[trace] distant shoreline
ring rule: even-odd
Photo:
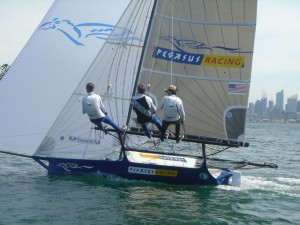
[[[300,120],[288,119],[290,120],[278,119],[260,119],[256,118],[258,119],[247,119],[246,123],[280,123],[295,124],[300,124]]]

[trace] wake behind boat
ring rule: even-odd
[[[229,184],[239,185],[241,173],[234,171],[243,167],[278,167],[273,164],[214,158],[216,154],[231,148],[247,147],[249,144],[245,140],[245,122],[250,83],[256,20],[256,0],[217,1],[149,0],[124,0],[117,8],[115,1],[94,0],[89,2],[79,1],[71,5],[65,0],[55,2],[33,35],[0,83],[0,104],[5,105],[0,124],[0,148],[1,152],[33,158],[51,174],[85,174],[114,175],[130,179],[180,184],[212,185]],[[152,99],[156,106],[163,100],[165,87],[175,83],[178,89],[178,95],[184,103],[186,115],[181,143],[176,143],[172,126],[168,131],[169,137],[163,142],[159,142],[159,133],[153,126],[151,139],[145,136],[129,101],[135,95],[138,83],[145,83],[148,87],[148,94]],[[85,86],[89,81],[95,84],[95,92],[100,94],[111,118],[119,124],[126,124],[128,128],[124,135],[111,130],[107,134],[95,128],[81,111],[81,100],[85,93]],[[218,146],[213,154],[206,154],[209,146]],[[16,105],[11,99],[19,99],[20,104]],[[6,98],[4,93],[10,93],[10,99]],[[163,118],[162,112],[158,111],[158,117]]]

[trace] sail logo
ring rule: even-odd
[[[177,175],[177,171],[175,170],[169,170],[155,169],[149,168],[135,167],[129,166],[128,169],[128,173],[139,174],[149,175],[158,176],[169,176],[176,177]]]
[[[199,65],[201,62],[204,56],[205,55],[187,53],[185,52],[176,51],[160,47],[155,47],[155,49],[153,53],[153,57],[156,58],[171,61],[178,63],[183,63],[188,64]]]
[[[203,66],[223,67],[239,68],[243,67],[244,63],[244,57],[242,56],[227,56],[209,55],[204,55],[203,60],[201,64]]]
[[[172,45],[172,49],[169,49],[162,47],[155,46],[154,51],[152,57],[177,63],[181,63],[188,64],[204,66],[215,67],[240,68],[244,66],[244,57],[242,56],[213,55],[213,54],[199,54],[191,53],[191,51],[196,51],[207,50],[213,53],[214,49],[222,50],[227,52],[228,51],[232,53],[238,53],[239,48],[231,48],[223,46],[214,46],[210,47],[204,43],[192,40],[186,40],[188,39],[181,40],[174,37],[166,36],[168,37],[160,37],[161,43],[164,45]]]
[[[239,48],[234,48],[223,46],[209,46],[206,44],[205,43],[193,40],[185,39],[178,39],[174,37],[168,36],[163,36],[159,39],[165,42],[167,42],[172,45],[174,49],[176,48],[177,50],[182,52],[186,52],[193,49],[198,50],[208,50],[212,52],[216,49],[233,52],[236,52],[241,49]]]
[[[69,20],[65,19],[61,20],[55,17],[52,21],[46,22],[41,25],[38,29],[46,31],[54,30],[62,34],[74,44],[80,46],[84,46],[87,39],[91,38],[95,38],[101,40],[119,41],[126,42],[135,40],[140,42],[143,41],[141,38],[135,37],[135,33],[128,29],[109,24],[104,23],[90,22],[76,24]]]
[[[72,136],[71,135],[68,139],[69,141],[74,142],[86,144],[93,144],[98,145],[100,144],[100,140],[91,139],[87,138]],[[59,139],[63,140],[62,138]]]
[[[244,57],[242,56],[225,56],[213,55],[195,54],[184,52],[176,51],[160,47],[155,47],[152,57],[177,63],[181,63],[197,65],[215,67],[241,68],[244,64]]]

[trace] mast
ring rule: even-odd
[[[134,96],[136,92],[136,88],[138,84],[141,69],[144,58],[145,53],[147,44],[150,31],[150,30],[152,26],[152,22],[154,17],[154,13],[156,8],[157,2],[159,0],[154,0],[153,6],[149,22],[146,34],[145,43],[143,47],[137,72],[136,79],[134,84],[134,88],[132,93],[132,97]],[[131,115],[132,109],[132,105],[130,105],[127,119],[126,124],[128,126]]]

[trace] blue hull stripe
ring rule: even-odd
[[[135,180],[142,180],[156,182],[160,182],[172,184],[185,185],[198,185],[217,186],[218,184],[217,180],[210,174],[205,164],[204,164],[199,168],[190,168],[167,166],[148,164],[133,163],[128,161],[125,159],[119,161],[101,160],[60,159],[57,158],[48,158],[49,163],[48,172],[50,174],[77,174],[114,175],[128,179]]]

